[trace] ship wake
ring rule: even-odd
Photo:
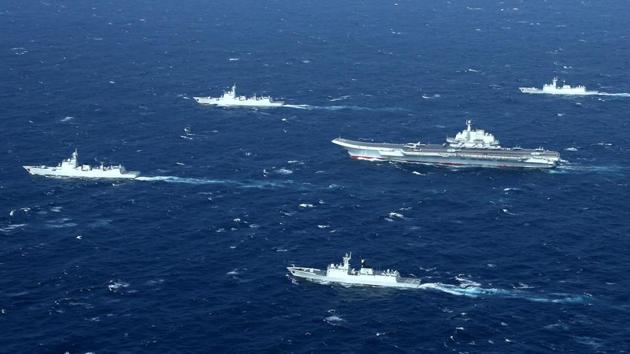
[[[599,166],[595,165],[568,164],[563,164],[558,166],[555,170],[550,170],[549,173],[591,173],[614,174],[619,174],[627,172],[627,168],[623,166],[613,165],[603,165]]]
[[[484,297],[495,297],[513,299],[520,299],[534,302],[545,303],[576,304],[581,304],[590,302],[591,296],[585,295],[577,295],[560,293],[536,294],[519,290],[512,290],[480,287],[478,284],[471,285],[467,283],[463,283],[459,285],[436,283],[423,283],[418,287],[422,289],[443,292],[451,295],[462,296],[473,298]]]
[[[630,93],[614,93],[598,92],[597,96],[605,96],[622,97],[630,97]]]
[[[304,184],[297,184],[290,180],[269,181],[259,180],[248,180],[240,181],[225,179],[194,178],[170,176],[141,176],[134,179],[139,181],[171,183],[195,185],[215,185],[230,186],[240,188],[269,189],[273,189],[293,187],[304,187]]]
[[[316,106],[312,105],[303,105],[285,104],[281,107],[308,110],[315,110],[338,111],[344,110],[361,111],[386,112],[406,111],[405,109],[398,107],[394,107],[386,108],[388,107],[380,108],[375,108],[359,106],[347,105]]]

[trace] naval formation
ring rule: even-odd
[[[468,120],[466,129],[460,132],[454,137],[448,138],[444,144],[408,143],[373,143],[340,138],[335,138],[332,142],[346,149],[351,158],[360,160],[397,162],[402,163],[414,163],[439,166],[509,168],[554,168],[563,161],[558,152],[546,150],[541,147],[534,149],[525,149],[518,147],[507,148],[499,146],[499,141],[490,133],[472,127],[472,122]],[[51,177],[102,179],[136,179],[140,173],[136,171],[126,171],[122,165],[114,166],[92,166],[78,163],[78,154],[76,150],[71,157],[54,166],[23,166],[30,174]],[[286,106],[284,101],[276,101],[269,96],[237,96],[235,84],[220,97],[193,97],[198,104],[222,107],[271,108]],[[545,84],[542,89],[531,87],[519,87],[520,92],[533,94],[572,95],[592,95],[603,94],[598,91],[587,91],[584,86],[573,87],[566,84],[559,86],[555,77],[550,84]]]
[[[345,148],[352,159],[374,161],[386,161],[398,163],[413,163],[438,166],[539,169],[554,168],[563,162],[558,152],[540,148],[502,147],[497,139],[485,130],[473,128],[472,123],[469,119],[464,130],[449,138],[442,144],[430,144],[421,142],[409,143],[378,143],[336,138],[331,142]],[[292,277],[324,284],[337,283],[347,285],[355,285],[400,288],[420,288],[421,282],[418,278],[401,277],[398,271],[389,269],[376,271],[363,260],[358,271],[350,266],[351,254],[347,253],[340,264],[331,264],[324,270],[315,268],[291,266],[286,268]],[[137,179],[141,174],[136,171],[127,171],[122,165],[112,166],[79,164],[78,151],[75,150],[72,155],[55,166],[23,166],[29,174],[49,177],[96,179]],[[237,96],[235,84],[220,97],[193,97],[196,102],[203,105],[231,108],[261,108],[290,107],[282,101],[277,101],[268,96]],[[545,84],[541,89],[533,87],[519,87],[520,92],[528,94],[571,95],[620,95],[588,90],[583,86],[558,85],[556,77],[550,84]]]

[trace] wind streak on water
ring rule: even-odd
[[[297,184],[290,180],[280,181],[248,180],[240,181],[221,179],[195,178],[188,178],[172,176],[141,176],[136,178],[136,180],[143,181],[187,184],[198,185],[219,185],[232,186],[240,188],[246,188],[269,189],[293,187],[295,186],[304,188],[305,184]]]
[[[463,296],[475,298],[482,296],[490,296],[515,299],[522,299],[534,302],[573,304],[578,304],[590,302],[591,296],[554,293],[543,295],[539,295],[517,290],[511,290],[488,288],[483,288],[475,286],[465,286],[463,287],[455,285],[438,283],[424,283],[419,286],[420,289],[434,290],[458,296]]]

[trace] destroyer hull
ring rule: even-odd
[[[120,173],[119,171],[100,171],[96,170],[80,171],[72,171],[62,170],[52,167],[28,166],[22,166],[29,174],[42,176],[46,177],[71,178],[100,179],[136,179],[141,173],[134,171],[128,171],[124,173]]]
[[[535,94],[558,95],[581,96],[597,95],[601,93],[597,91],[549,91],[536,88],[522,87],[518,89],[523,93],[530,94]]]
[[[222,107],[249,107],[253,108],[278,107],[282,107],[285,102],[260,103],[252,102],[240,102],[236,101],[232,102],[222,102],[215,99],[210,99],[203,97],[194,97],[195,101],[200,104],[203,105]]]
[[[346,149],[351,158],[359,160],[378,161],[387,161],[403,163],[412,163],[430,165],[460,167],[514,168],[541,169],[556,167],[561,158],[557,152],[549,151],[531,150],[493,149],[451,148],[438,145],[420,145],[413,147],[404,144],[368,143],[338,138],[331,141]]]
[[[297,278],[304,279],[315,283],[326,284],[333,283],[351,286],[368,286],[377,287],[400,288],[420,288],[421,281],[418,279],[397,277],[399,278],[389,277],[385,277],[377,275],[367,275],[363,274],[359,275],[330,276],[326,275],[326,271],[314,268],[288,267],[287,268],[291,275]]]

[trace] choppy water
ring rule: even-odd
[[[601,92],[630,93],[626,2],[532,2],[510,1],[425,2],[215,1],[161,1],[56,1],[27,2],[10,0],[0,4],[0,57],[3,68],[0,78],[0,280],[0,341],[5,352],[325,352],[620,352],[628,350],[629,190],[629,99],[622,97],[558,97],[520,94],[518,86],[541,86],[554,76]],[[338,136],[396,142],[422,141],[438,142],[462,129],[467,118],[496,135],[505,146],[544,147],[559,151],[570,164],[554,171],[455,170],[352,161],[330,140]],[[423,289],[406,291],[313,284],[287,278],[286,265],[322,266],[339,259],[348,250],[374,264],[423,279]],[[136,181],[100,182],[37,178],[27,175],[21,164],[55,164],[76,148],[85,162],[121,163],[145,176]],[[241,94],[267,94],[292,106],[265,110],[222,109],[197,106],[190,96],[219,94],[235,82]]]

